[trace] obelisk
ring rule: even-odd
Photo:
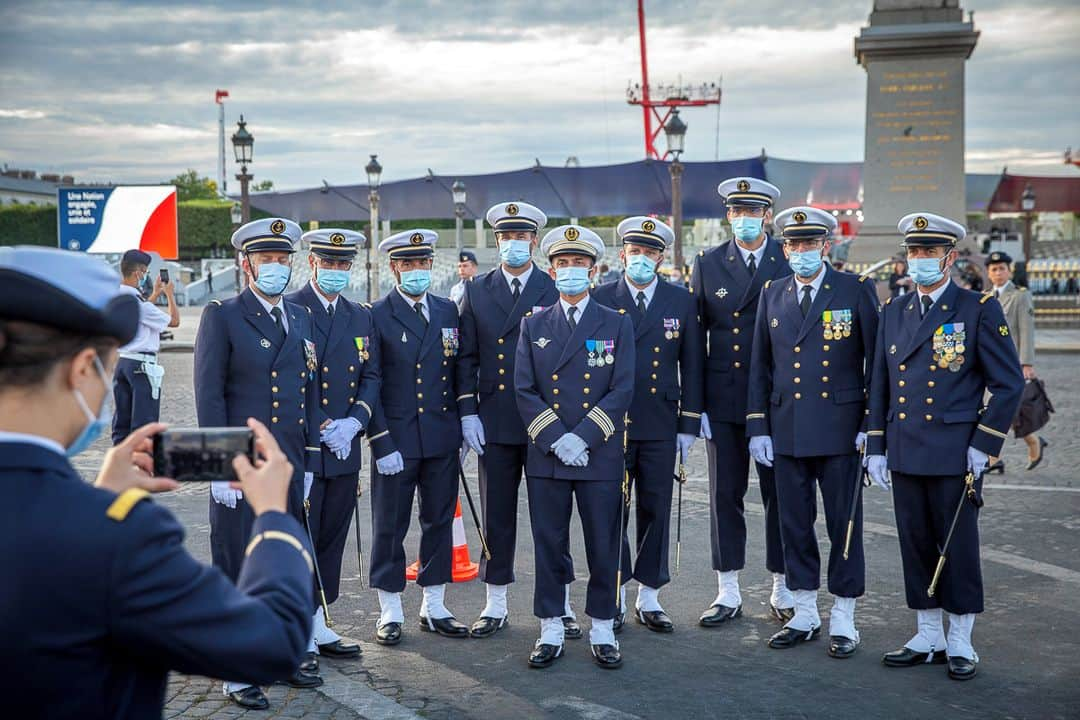
[[[862,178],[864,222],[848,259],[858,262],[874,261],[896,253],[899,236],[895,224],[904,214],[918,210],[937,213],[963,223],[965,216],[964,116],[964,63],[974,50],[979,35],[970,16],[965,22],[958,0],[875,0],[868,24],[854,41],[855,56],[867,73],[865,151]]]

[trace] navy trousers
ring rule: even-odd
[[[745,565],[746,527],[744,513],[744,498],[747,491],[750,456],[745,424],[716,422],[711,424],[713,439],[706,442],[711,504],[710,520],[713,568],[719,571],[741,570]],[[765,511],[766,545],[766,568],[773,573],[784,573],[784,562],[774,473],[773,469],[757,464],[760,494]]]
[[[487,443],[484,447],[484,454],[479,457],[479,490],[482,513],[482,524],[491,554],[490,561],[481,555],[479,577],[484,582],[496,585],[503,585],[515,582],[514,565],[516,546],[519,488],[523,475],[527,450],[527,445]]]
[[[632,441],[628,443],[627,456],[630,484],[635,500],[635,552],[632,556],[628,539],[629,525],[629,507],[624,510],[623,582],[634,579],[652,588],[660,588],[670,581],[668,555],[672,497],[676,456],[676,443],[674,439],[670,441]]]
[[[861,483],[861,473],[856,478],[856,471],[860,466],[860,456],[854,452],[846,455],[799,458],[777,454],[774,463],[787,587],[792,590],[817,590],[820,586],[821,563],[815,527],[817,512],[817,488],[820,487],[830,545],[828,564],[828,589],[831,594],[841,597],[861,597],[865,591],[865,565],[863,547],[861,493],[857,507],[848,560],[842,558],[855,482]]]
[[[402,592],[406,585],[405,570],[407,561],[404,543],[411,521],[414,494],[419,493],[419,517],[421,533],[417,584],[424,587],[452,582],[452,526],[458,494],[457,453],[431,458],[404,460],[404,470],[396,475],[381,476],[373,462],[371,493],[373,533],[371,552],[370,587],[390,592]]]
[[[160,398],[153,399],[149,379],[141,370],[141,362],[125,358],[119,358],[114,373],[114,383],[113,387],[115,406],[112,428],[112,445],[120,444],[134,430],[146,424],[158,421],[160,410]]]
[[[894,504],[904,575],[906,597],[909,608],[916,609],[942,608],[952,614],[982,613],[984,602],[979,550],[978,509],[966,499],[949,546],[945,565],[934,596],[929,598],[927,590],[960,498],[965,491],[964,476],[928,476],[910,475],[893,471],[892,475]],[[977,491],[981,494],[982,478],[976,482]]]
[[[324,586],[327,603],[333,603],[339,595],[342,560],[354,512],[359,476],[357,472],[345,475],[322,477],[316,475],[309,496],[309,519],[317,560]]]

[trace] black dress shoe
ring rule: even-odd
[[[402,632],[401,623],[395,622],[390,622],[378,627],[376,631],[376,641],[382,645],[391,646],[400,643],[402,636]]]
[[[255,710],[264,710],[269,708],[269,702],[262,690],[256,686],[250,686],[241,690],[230,692],[228,696],[234,703],[243,708]]]
[[[562,619],[564,630],[564,639],[579,639],[583,637],[583,632],[576,619],[565,615]]]
[[[559,645],[545,644],[538,641],[534,649],[530,654],[528,661],[529,666],[535,668],[546,668],[553,664],[563,653],[563,645]]]
[[[794,647],[802,643],[816,639],[820,633],[821,627],[816,627],[811,630],[799,630],[794,628],[786,627],[769,638],[768,647],[775,649],[785,649]]]
[[[664,611],[644,611],[640,609],[636,611],[636,615],[638,622],[644,625],[650,630],[661,633],[671,633],[673,630],[673,624]]]
[[[1039,465],[1043,458],[1043,452],[1046,447],[1048,447],[1048,442],[1040,436],[1039,439],[1039,454],[1034,460],[1030,460],[1026,468],[1029,471],[1033,469]],[[974,675],[974,669],[971,674]]]
[[[323,685],[324,681],[319,675],[314,674],[310,674],[297,670],[283,683],[291,687],[305,689],[315,688]]]
[[[983,474],[987,475],[993,472],[997,472],[999,475],[1003,475],[1005,468],[1004,461],[1000,459],[992,464],[988,465]]]
[[[972,660],[958,656],[950,656],[947,661],[948,663],[948,676],[952,679],[962,681],[973,679],[976,675],[976,663]]]
[[[444,618],[427,618],[421,615],[419,619],[421,629],[428,632],[434,632],[445,637],[458,638],[464,638],[469,636],[469,628],[452,616]]]
[[[319,668],[319,662],[318,655],[314,652],[308,652],[305,657],[305,660],[300,664],[299,669],[301,672],[309,674],[314,674],[318,672]]]
[[[347,642],[342,639],[330,643],[318,645],[320,654],[335,658],[351,658],[360,655],[362,651],[360,647],[357,643]]]
[[[469,631],[470,635],[475,638],[484,638],[492,636],[499,630],[508,625],[508,617],[496,618],[482,616],[474,622]]]
[[[594,660],[598,666],[607,669],[614,669],[620,667],[622,662],[621,654],[617,646],[608,644],[591,644],[591,650]]]
[[[827,652],[831,657],[839,659],[845,659],[850,657],[855,654],[857,647],[856,641],[845,636],[835,636],[830,636],[830,641]]]
[[[789,622],[794,618],[795,612],[794,608],[780,608],[770,603],[770,607],[771,613],[776,620],[783,624]]]
[[[735,607],[731,607],[720,604],[714,604],[699,617],[699,624],[704,627],[715,627],[741,616],[741,604]]]
[[[923,664],[941,664],[947,661],[946,652],[942,650],[931,653],[923,652],[917,652],[905,646],[897,650],[883,654],[882,661],[884,665],[892,667],[911,667]]]
[[[625,612],[618,612],[613,619],[613,630],[615,634],[619,634],[622,630],[625,623]]]

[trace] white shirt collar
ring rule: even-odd
[[[340,296],[335,296],[334,300],[328,300],[320,291],[316,285],[314,276],[310,282],[313,291],[325,310],[332,305],[336,312],[336,302]]]
[[[399,285],[395,289],[411,310],[413,310],[417,301],[421,304],[426,317],[430,318],[430,311],[428,301],[428,293],[426,292],[418,299],[414,299],[403,292]]]
[[[936,304],[945,291],[953,281],[949,279],[939,287],[930,293],[924,293],[921,287],[918,290],[919,300],[920,304],[922,301],[921,297],[928,294],[933,303]]]
[[[744,264],[748,263],[748,259],[750,255],[754,256],[756,265],[760,266],[761,262],[768,239],[767,235],[758,248],[752,251],[745,248],[736,241],[733,241],[740,252]]]
[[[289,328],[287,315],[284,311],[284,307],[283,296],[278,296],[278,304],[272,304],[260,294],[252,290],[253,295],[269,315],[273,318],[272,309],[280,307],[282,323],[285,330],[287,333]]]
[[[59,443],[51,439],[36,435],[4,431],[0,431],[0,443],[22,443],[34,445],[54,452],[62,456],[66,457],[66,451]]]
[[[513,291],[513,280],[516,279],[520,282],[521,290],[523,291],[534,269],[534,264],[530,263],[528,267],[524,272],[517,276],[515,276],[508,272],[504,266],[500,264],[500,270],[507,283],[512,293]]]
[[[1012,280],[1009,280],[999,287],[998,286],[994,286],[993,290],[998,293],[1003,293],[1007,291],[1013,284]]]
[[[795,276],[795,285],[798,295],[797,300],[801,301],[804,287],[811,286],[811,300],[815,299],[824,281],[825,277],[829,270],[824,263],[828,261],[824,261],[821,270],[809,283],[804,283]]]
[[[656,290],[659,281],[658,277],[654,277],[652,282],[647,286],[643,288],[638,288],[631,283],[628,277],[624,273],[623,280],[635,305],[637,302],[637,294],[642,291],[645,295],[645,300],[646,306],[650,305]]]
[[[564,315],[569,320],[569,307],[577,307],[575,321],[579,323],[590,300],[590,294],[585,294],[582,300],[579,301],[576,305],[572,305],[560,296],[560,303]]]

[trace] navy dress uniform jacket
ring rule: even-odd
[[[1017,353],[999,303],[994,302],[992,294],[982,295],[959,287],[951,282],[923,319],[920,315],[918,292],[887,301],[881,316],[871,383],[867,454],[887,454],[889,470],[911,475],[941,476],[966,474],[966,450],[970,445],[991,456],[998,456],[1020,400],[1024,382]],[[935,350],[935,332],[941,328],[940,343],[948,332],[953,335],[954,361],[941,368],[944,353]],[[980,409],[985,389],[991,395],[984,409]]]
[[[704,399],[703,392],[704,335],[697,319],[697,307],[692,296],[685,288],[659,280],[644,316],[638,310],[636,300],[622,278],[594,289],[592,296],[596,301],[631,318],[633,323],[636,350],[635,367],[635,390],[630,409],[629,440],[634,441],[674,440],[677,433],[698,435]]]
[[[461,415],[478,414],[482,423],[487,443],[525,445],[529,441],[516,402],[513,384],[517,346],[522,318],[558,303],[559,295],[551,278],[534,265],[528,281],[522,289],[516,305],[501,268],[497,267],[466,284],[460,312],[461,352],[457,362],[458,391],[462,398]]]
[[[757,314],[750,373],[747,415],[747,436],[770,435],[776,453],[796,457],[844,455],[852,453],[857,432],[863,431],[870,365],[873,359],[878,325],[878,304],[873,282],[849,273],[838,272],[826,266],[823,281],[804,319],[799,305],[802,285],[792,276],[766,285],[762,292]]]
[[[458,309],[449,299],[427,294],[429,320],[426,329],[422,320],[395,288],[374,304],[372,310],[382,371],[381,396],[368,432],[374,458],[378,459],[398,451],[406,459],[432,458],[458,453],[462,440],[458,411],[455,372],[460,343]]]
[[[309,282],[300,290],[287,296],[287,300],[309,308],[312,317],[318,362],[316,377],[321,397],[318,409],[318,427],[325,421],[352,417],[361,423],[363,429],[353,439],[351,452],[346,460],[339,460],[333,452],[324,447],[316,464],[315,475],[329,477],[356,473],[361,469],[362,441],[378,401],[381,380],[378,345],[373,342],[376,334],[370,309],[339,296],[332,321]],[[364,349],[358,349],[358,340]]]
[[[572,333],[560,303],[522,320],[514,380],[519,409],[531,442],[526,465],[527,476],[574,481],[621,481],[623,474],[623,433],[634,390],[634,350],[633,327],[630,318],[590,300]],[[563,464],[551,450],[551,445],[568,431],[580,437],[588,445],[589,461],[587,467],[572,467]],[[615,363],[589,367],[586,340],[613,341]]]
[[[19,689],[4,700],[12,717],[77,718],[81,720],[161,717],[169,670],[267,684],[290,676],[304,655],[313,613],[310,548],[296,519],[278,512],[265,513],[254,522],[254,534],[236,587],[217,569],[199,563],[184,549],[182,525],[164,508],[144,499],[147,493],[132,489],[120,495],[86,484],[62,455],[30,443],[0,443],[0,476],[4,478],[5,501],[0,508],[0,555],[5,581],[0,584],[0,632],[8,651],[0,665],[7,687]]]
[[[718,247],[700,251],[695,261],[690,289],[697,299],[699,320],[707,334],[707,357],[705,367],[705,409],[711,422],[745,423],[747,393],[755,321],[760,292],[766,281],[786,277],[792,272],[779,243],[768,236],[762,258],[752,278],[733,239]]]

